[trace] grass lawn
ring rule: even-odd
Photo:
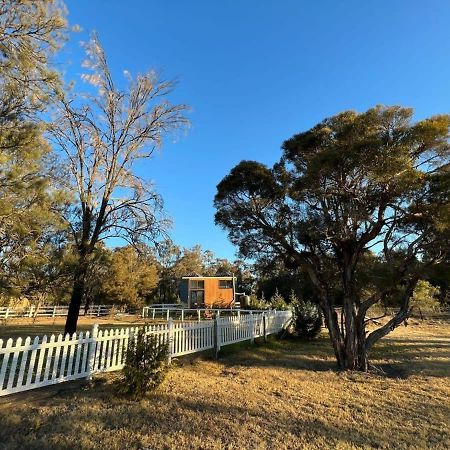
[[[135,402],[115,394],[114,380],[118,375],[102,376],[89,385],[67,383],[50,388],[3,398],[0,402],[0,449],[187,449],[191,448],[214,449],[391,448],[442,449],[450,447],[450,325],[422,325],[398,328],[375,349],[372,362],[385,371],[386,376],[336,372],[328,341],[325,336],[314,342],[282,341],[272,340],[267,344],[243,344],[225,348],[219,361],[204,359],[180,359],[159,391]]]
[[[25,338],[28,336],[32,337],[39,336],[63,333],[66,317],[60,317],[52,318],[48,317],[39,317],[34,321],[28,318],[13,319],[0,321],[0,339],[16,338],[19,337]],[[145,321],[137,316],[116,316],[94,317],[88,317],[80,316],[78,323],[77,331],[86,331],[91,330],[94,323],[98,323],[100,328],[116,328],[142,325]]]

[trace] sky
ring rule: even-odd
[[[223,258],[234,259],[236,250],[228,240],[225,232],[215,225],[213,201],[217,185],[241,159],[255,160],[271,165],[281,157],[281,143],[296,133],[309,129],[321,120],[344,110],[364,111],[377,104],[398,104],[414,108],[416,119],[450,111],[450,2],[446,0],[241,0],[213,1],[201,0],[179,1],[127,0],[66,0],[70,23],[79,25],[83,31],[72,34],[59,58],[66,80],[72,80],[83,90],[81,79],[83,52],[79,44],[95,29],[104,47],[115,79],[123,80],[123,70],[135,74],[153,68],[165,78],[178,78],[178,84],[170,100],[190,105],[191,128],[176,139],[170,138],[155,156],[140,165],[139,173],[154,182],[165,203],[165,210],[175,223],[170,234],[174,242],[185,248],[198,244]]]

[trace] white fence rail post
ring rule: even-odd
[[[222,334],[221,323],[220,312],[217,312],[214,318],[214,326],[213,330],[214,336],[214,354],[216,359],[218,359],[219,354],[221,347]]]
[[[172,358],[172,356],[174,352],[174,329],[173,319],[170,317],[168,320],[168,362],[170,365]]]
[[[98,324],[94,324],[92,328],[92,330],[90,338],[90,342],[91,344],[89,348],[88,361],[88,373],[87,377],[90,381],[91,380],[96,368],[95,366],[96,364],[97,343],[98,329]]]

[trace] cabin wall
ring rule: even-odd
[[[233,289],[219,289],[219,279],[205,279],[205,305],[208,307],[222,307],[226,308],[230,306],[233,300]]]
[[[234,299],[234,295],[233,288],[227,288],[225,289],[219,288],[219,282],[222,278],[205,278],[197,277],[199,278],[191,279],[181,280],[179,284],[179,291],[180,299],[192,309],[194,306],[191,300],[191,291],[198,291],[199,289],[191,286],[193,281],[203,281],[204,285],[203,294],[204,292],[204,299],[202,305],[204,307],[227,308],[231,307]]]
[[[189,288],[189,280],[181,280],[179,284],[179,295],[182,302],[188,304],[189,296],[188,298]]]

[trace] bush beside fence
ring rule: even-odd
[[[99,330],[95,324],[91,332],[62,336],[39,337],[13,340],[9,338],[6,342],[0,341],[0,396],[28,390],[82,378],[89,378],[95,373],[119,370],[123,368],[129,341],[137,334],[139,327]],[[145,325],[145,332],[157,335],[162,343],[169,343],[169,358],[213,349],[217,352],[223,346],[279,332],[291,319],[291,311],[267,311],[267,312],[231,317],[218,317],[214,320],[198,322],[188,322],[174,323],[172,319],[162,324]]]

